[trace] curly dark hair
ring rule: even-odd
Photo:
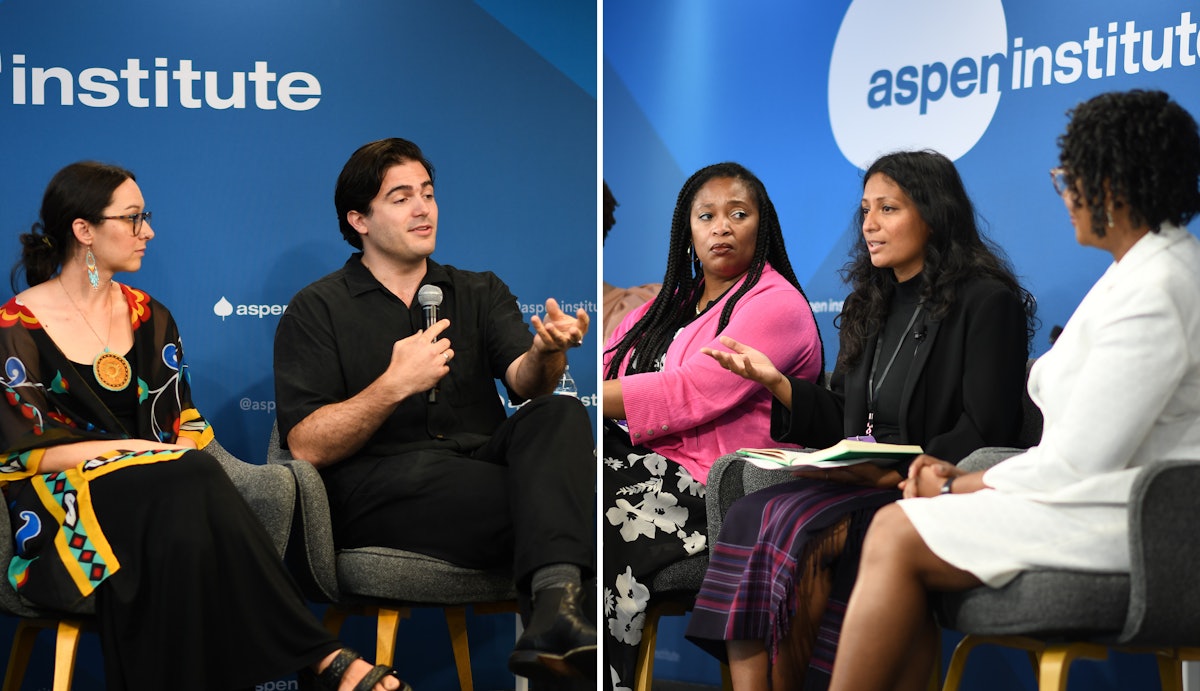
[[[1105,236],[1109,208],[1121,208],[1128,205],[1131,221],[1136,225],[1146,224],[1156,233],[1164,222],[1184,226],[1200,211],[1200,138],[1196,122],[1189,113],[1162,91],[1133,90],[1100,94],[1068,111],[1069,121],[1065,131],[1057,140],[1060,151],[1059,159],[1068,189],[1079,189],[1083,196],[1075,195],[1074,204],[1080,208],[1086,203],[1091,213],[1093,232],[1100,237]]]
[[[703,289],[703,269],[690,251],[692,240],[690,216],[694,198],[702,186],[714,178],[728,178],[743,181],[758,202],[759,220],[755,252],[743,283],[727,300],[719,319],[717,333],[723,331],[738,300],[757,284],[762,275],[764,266],[768,263],[804,296],[788,258],[777,212],[761,180],[739,163],[725,162],[708,166],[694,173],[684,184],[678,196],[671,225],[667,267],[659,295],[648,310],[617,344],[607,351],[615,353],[605,373],[605,379],[615,379],[619,376],[621,364],[632,351],[637,353],[626,368],[625,375],[653,371],[656,363],[666,352],[677,330],[695,317],[694,306]],[[825,368],[822,352],[821,372]]]
[[[884,175],[896,183],[913,202],[922,219],[930,228],[920,279],[920,298],[933,319],[943,318],[954,303],[960,286],[966,281],[982,276],[994,278],[1019,296],[1025,307],[1027,343],[1031,342],[1036,328],[1034,297],[1020,285],[1002,252],[979,231],[976,212],[953,162],[935,150],[892,152],[876,160],[863,175],[864,188],[873,175]],[[886,319],[896,282],[891,268],[876,268],[872,263],[866,242],[861,231],[851,253],[852,260],[840,271],[843,278],[852,288],[835,323],[839,328],[840,347],[837,367],[847,369],[858,363],[868,342],[878,334]],[[862,228],[865,219],[861,205],[855,217],[858,230]]]

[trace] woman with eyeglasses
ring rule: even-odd
[[[11,275],[14,292],[21,272],[30,286],[0,307],[0,355],[4,360],[2,383],[7,405],[0,405],[0,444],[4,449],[0,480],[15,533],[14,558],[7,566],[10,582],[29,601],[52,610],[68,610],[93,592],[108,690],[238,689],[299,671],[308,688],[378,691],[408,688],[390,667],[369,665],[330,636],[313,616],[275,552],[271,540],[215,458],[201,450],[214,438],[210,427],[193,406],[180,337],[169,311],[145,292],[114,281],[114,274],[139,270],[154,231],[134,174],[119,167],[80,161],[57,172],[44,193],[39,222],[21,236],[22,254]]]
[[[967,474],[939,459],[924,457],[913,462],[903,487],[905,499],[879,511],[867,533],[859,578],[849,603],[830,686],[831,690],[922,689],[935,659],[936,627],[927,604],[930,591],[959,591],[982,586],[999,588],[1026,570],[1053,569],[1115,573],[1130,572],[1128,498],[1140,467],[1154,460],[1196,459],[1200,451],[1200,242],[1183,226],[1200,212],[1200,135],[1193,117],[1161,91],[1136,91],[1098,95],[1075,108],[1059,142],[1061,175],[1054,176],[1079,244],[1106,251],[1115,260],[1084,298],[1050,351],[1038,359],[1028,379],[1029,394],[1043,412],[1045,424],[1039,445],[981,472]]]

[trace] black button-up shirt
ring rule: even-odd
[[[274,366],[278,422],[281,441],[295,425],[322,406],[347,400],[367,387],[385,371],[390,362],[393,344],[424,327],[424,312],[416,300],[407,305],[377,281],[355,253],[341,269],[314,282],[296,294],[281,317],[275,337]],[[531,346],[533,336],[510,289],[493,273],[465,271],[428,260],[424,284],[437,285],[444,293],[438,316],[451,320],[442,337],[449,338],[454,352],[449,374],[440,381],[438,401],[431,405],[423,393],[404,400],[357,455],[381,457],[418,449],[439,447],[467,451],[481,446],[506,416],[503,402],[496,389],[495,379],[503,380],[507,367]]]

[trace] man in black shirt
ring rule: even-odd
[[[357,250],[341,269],[302,289],[291,301],[276,330],[274,363],[280,439],[293,455],[319,467],[328,490],[336,547],[382,546],[418,552],[472,568],[511,566],[519,590],[532,599],[532,613],[508,663],[521,676],[538,677],[544,672],[595,674],[595,629],[581,610],[582,580],[594,575],[594,442],[588,413],[576,398],[550,395],[566,364],[566,349],[580,345],[590,323],[585,311],[569,316],[548,299],[544,319],[530,318],[536,333],[531,335],[513,295],[495,274],[465,271],[430,260],[436,244],[438,211],[434,196],[433,169],[415,144],[399,138],[367,143],[352,155],[340,174],[334,196],[342,235]],[[422,285],[441,289],[440,320],[428,328],[417,295]],[[507,418],[494,380],[502,380],[512,401],[529,401]]]

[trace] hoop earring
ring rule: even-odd
[[[97,267],[93,252],[89,245],[85,257],[85,263],[87,270],[87,277],[92,289],[99,290],[99,281]]]

